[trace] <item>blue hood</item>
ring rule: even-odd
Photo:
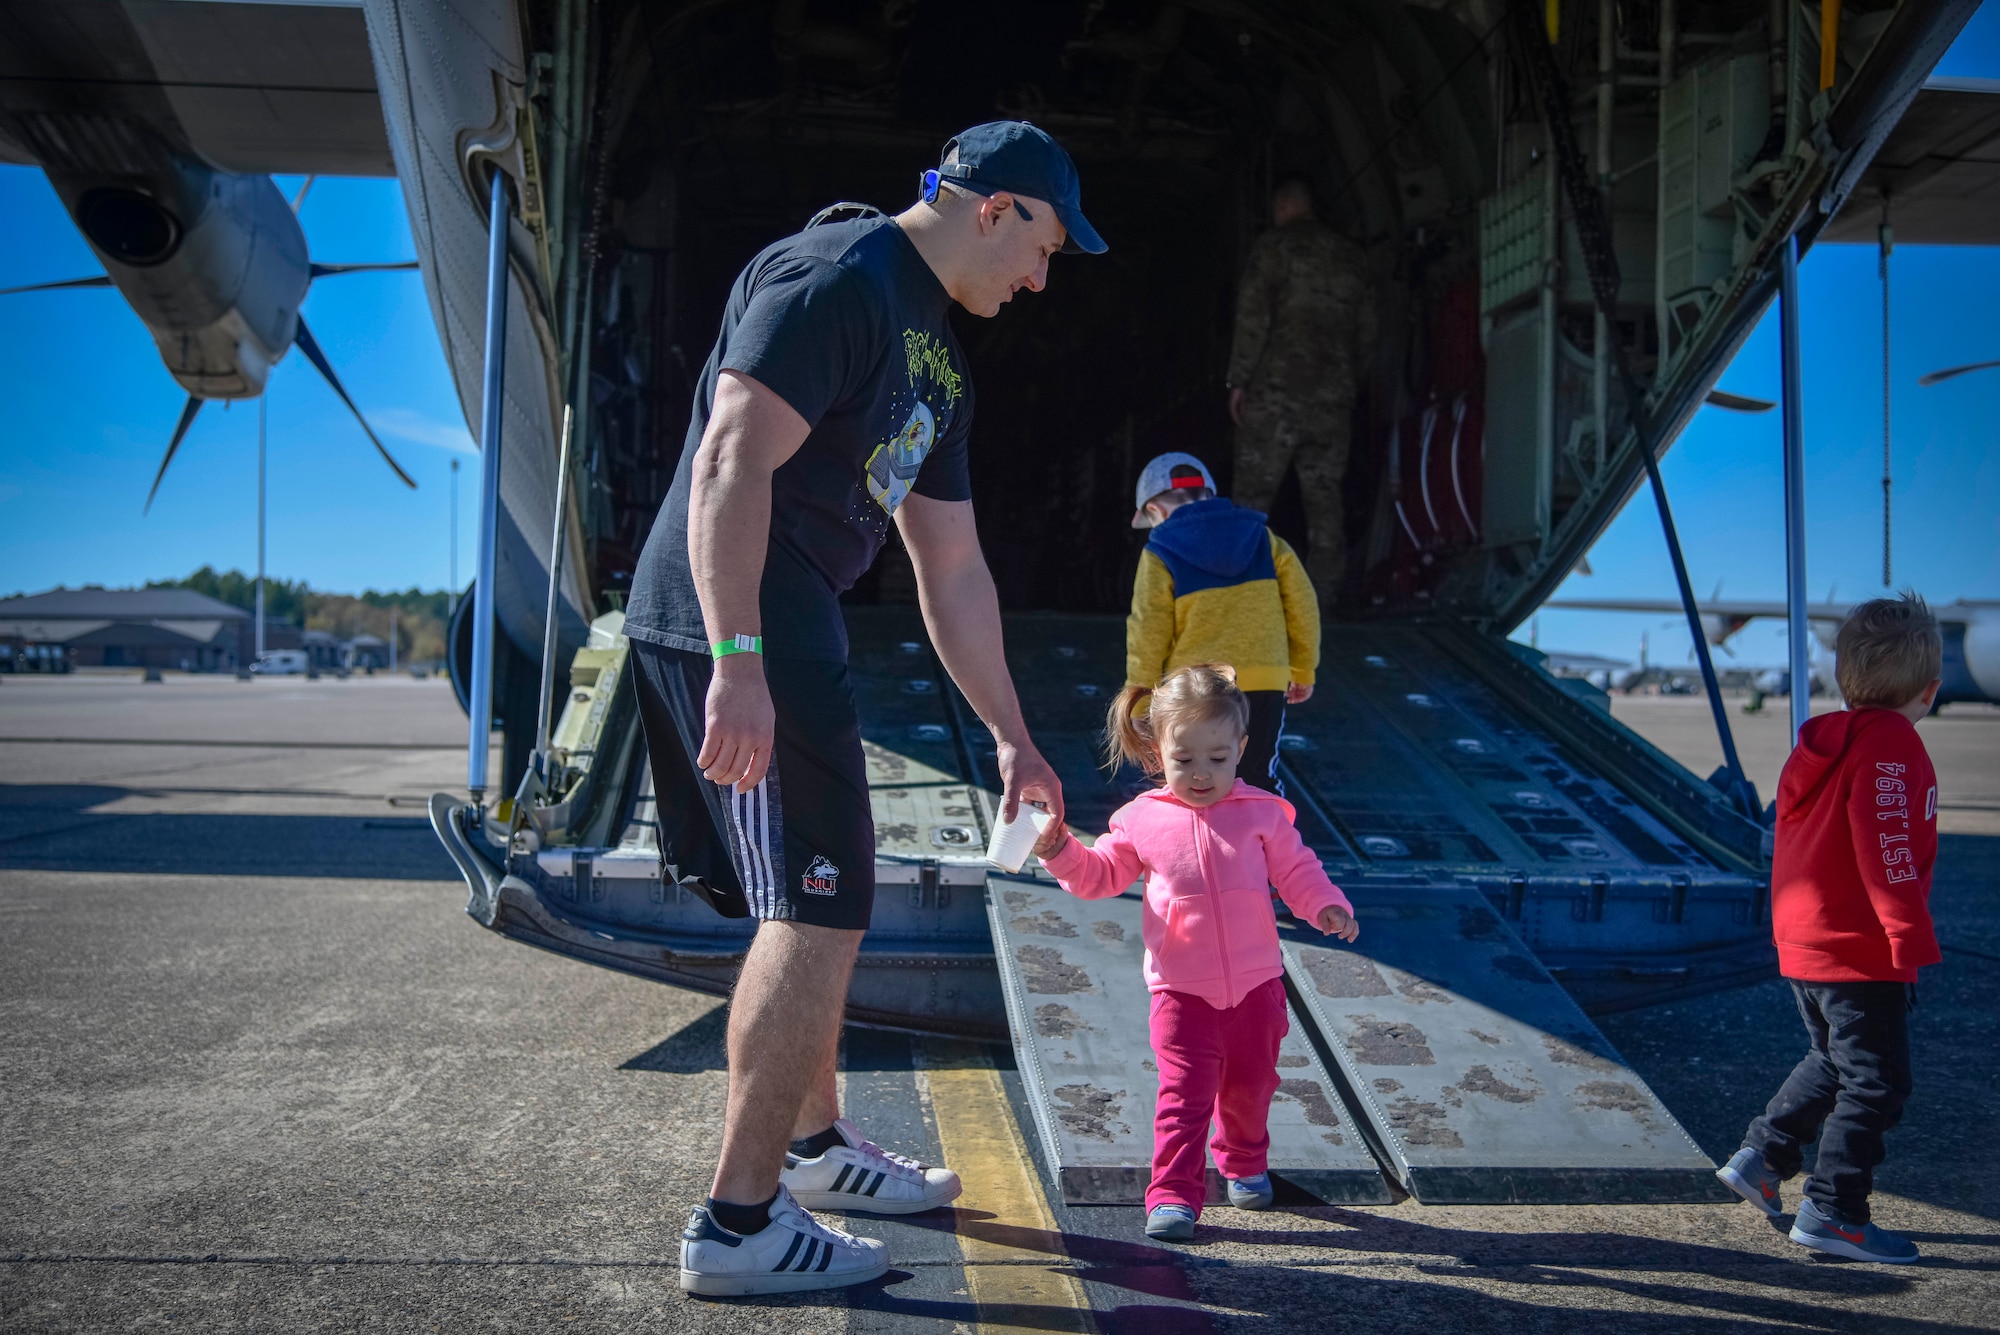
[[[1184,504],[1153,529],[1148,545],[1174,573],[1177,593],[1191,592],[1190,583],[1211,586],[1274,576],[1266,516],[1220,497]],[[1187,575],[1203,577],[1190,582]]]

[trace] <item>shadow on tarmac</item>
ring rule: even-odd
[[[128,798],[154,798],[182,794],[189,790],[78,784],[0,784],[0,869],[95,872],[144,872],[179,875],[326,877],[384,880],[457,880],[458,872],[422,816],[339,816],[212,812],[116,813],[101,809]],[[354,794],[324,794],[352,802]],[[285,790],[286,797],[319,795]],[[206,790],[221,796],[238,790]]]
[[[623,1063],[619,1070],[680,1074],[693,1074],[726,1069],[726,1035],[728,1015],[728,1005],[718,1005],[653,1047]]]

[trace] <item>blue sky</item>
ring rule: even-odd
[[[0,389],[10,417],[0,488],[0,594],[91,582],[116,585],[184,574],[204,564],[255,569],[255,403],[207,406],[183,446],[148,517],[140,508],[185,396],[162,367],[148,333],[114,290],[33,294],[0,299]],[[269,572],[335,591],[446,584],[452,458],[461,459],[459,577],[470,578],[476,460],[417,275],[400,273],[324,278],[313,287],[304,312],[345,383],[420,489],[403,488],[302,356],[288,356],[272,373],[269,396]],[[2000,594],[2000,456],[1992,447],[2000,414],[2000,370],[1919,389],[1916,376],[1944,366],[2000,357],[2000,252],[1901,246],[1893,259],[1895,577],[1938,601]],[[1802,265],[1811,595],[1864,596],[1880,587],[1880,293],[1873,246],[1820,246]],[[1784,595],[1779,414],[1751,417],[1703,409],[1662,465],[1698,592],[1755,599]],[[415,256],[397,182],[327,178],[316,182],[300,214],[315,260],[391,261]],[[0,215],[10,219],[0,287],[93,274],[100,269],[38,169],[0,166]],[[1642,490],[1590,553],[1593,576],[1572,576],[1560,593],[1570,597],[1673,597],[1673,583],[1650,499]],[[1687,632],[1672,618],[1545,610],[1537,619],[1541,647],[1635,657],[1642,632],[1659,661],[1687,661]],[[1721,379],[1722,388],[1775,399],[1779,382],[1775,309]],[[2000,78],[2000,5],[1985,6],[1948,56],[1939,73]],[[1760,622],[1736,638],[1737,662],[1782,662],[1782,627]],[[299,178],[278,178],[289,195]]]
[[[140,516],[145,497],[186,396],[163,367],[148,332],[115,290],[85,290],[0,297],[0,394],[8,405],[6,464],[0,475],[0,594],[91,582],[118,585],[186,574],[204,564],[254,571],[256,556],[256,402],[206,405],[180,449],[149,515]],[[403,272],[324,277],[309,291],[303,313],[351,395],[419,488],[412,492],[392,475],[347,411],[301,355],[288,355],[272,372],[267,395],[267,571],[331,590],[446,585],[449,568],[450,460],[461,459],[460,577],[470,580],[478,458],[455,395],[420,276]],[[396,181],[322,178],[310,190],[300,214],[313,259],[327,262],[404,260],[416,256],[400,189]],[[102,272],[39,169],[0,166],[0,215],[9,218],[9,245],[0,257],[0,288]],[[302,180],[280,176],[278,186],[291,196]]]

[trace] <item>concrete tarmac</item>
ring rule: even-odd
[[[1939,832],[2000,836],[2000,705],[1953,704],[1917,724],[1940,780]],[[1612,695],[1611,714],[1698,775],[1706,778],[1722,764],[1722,750],[1709,706],[1704,696]],[[1785,697],[1769,697],[1756,713],[1745,713],[1748,695],[1725,695],[1732,734],[1743,766],[1765,804],[1775,798],[1779,773],[1790,749],[1789,705]],[[1812,701],[1815,714],[1838,708],[1837,701],[1822,696]]]
[[[1137,1210],[1073,1209],[1017,1192],[1046,1173],[982,1154],[957,1210],[849,1226],[888,1240],[897,1265],[885,1281],[844,1293],[734,1302],[688,1300],[677,1289],[678,1229],[706,1185],[724,1088],[721,1003],[536,952],[481,930],[461,913],[465,893],[414,803],[462,783],[464,720],[442,682],[317,680],[0,678],[0,1330],[21,1330],[1146,1331],[1765,1331],[1935,1331],[2000,1328],[2000,1138],[1993,1109],[1992,1016],[2000,1010],[2000,838],[1948,834],[1933,900],[1948,958],[1925,978],[1917,1024],[1918,1090],[1879,1177],[1878,1218],[1917,1237],[1926,1260],[1906,1269],[1822,1262],[1785,1240],[1747,1206],[1326,1208],[1294,1202],[1267,1216],[1214,1208],[1191,1248],[1147,1243]],[[1804,1046],[1787,991],[1777,982],[1608,1018],[1603,1027],[1712,1157],[1724,1157]],[[982,1130],[965,1093],[996,1082],[995,1143],[1035,1144],[1007,1051],[854,1030],[845,1039],[848,1108],[880,1142],[925,1157]],[[1923,725],[1948,792],[2000,794],[2000,719],[1952,711]],[[1613,706],[1675,755],[1699,734],[1671,699],[1650,722]]]

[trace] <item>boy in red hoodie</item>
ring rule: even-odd
[[[1896,1124],[1912,1087],[1908,1014],[1914,1007],[1918,968],[1941,960],[1927,903],[1936,849],[1936,775],[1914,724],[1930,711],[1940,685],[1942,643],[1936,620],[1921,597],[1909,593],[1864,603],[1850,614],[1836,640],[1837,678],[1848,708],[1807,722],[1780,776],[1772,880],[1772,922],[1782,975],[1791,983],[1811,1047],[1746,1134],[1744,1147],[1717,1173],[1726,1185],[1774,1219],[1780,1218],[1779,1184],[1801,1171],[1804,1146],[1818,1138],[1818,1156],[1790,1232],[1791,1240],[1820,1251],[1859,1260],[1907,1264],[1919,1258],[1916,1245],[1871,1223],[1869,1200],[1874,1169],[1884,1158],[1884,1134]]]

